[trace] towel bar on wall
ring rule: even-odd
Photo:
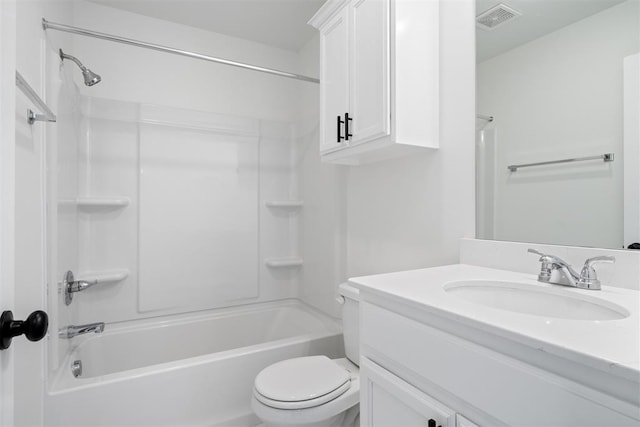
[[[576,158],[572,158],[542,162],[523,164],[512,165],[506,166],[510,172],[514,172],[521,168],[547,165],[573,162],[593,160],[602,160],[605,162],[610,162],[614,161],[614,153],[606,153],[601,155]]]
[[[56,116],[46,104],[38,95],[19,72],[16,70],[16,85],[44,114],[36,114],[30,109],[27,110],[27,120],[29,124],[33,124],[36,121],[41,121],[56,122]]]

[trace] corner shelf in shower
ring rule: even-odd
[[[94,271],[87,271],[82,273],[78,275],[78,280],[82,280],[90,282],[98,281],[96,282],[100,283],[113,283],[122,281],[126,279],[129,275],[129,269],[114,269],[116,270]]]
[[[80,197],[75,199],[70,199],[60,200],[58,204],[65,205],[75,205],[79,208],[94,208],[98,209],[103,208],[122,208],[127,207],[130,203],[130,199],[126,197]]]
[[[303,201],[295,200],[287,200],[283,201],[277,200],[273,200],[275,201],[267,201],[266,204],[267,207],[279,208],[292,209],[298,209],[302,208],[303,204]]]
[[[130,200],[125,197],[85,197],[77,199],[77,207],[94,208],[111,208],[126,207],[130,204]]]
[[[280,258],[269,258],[265,260],[265,266],[272,268],[283,268],[298,267],[303,265],[303,259],[296,257],[284,257]]]

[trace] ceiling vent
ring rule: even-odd
[[[484,12],[476,17],[477,28],[478,27],[486,31],[493,30],[507,22],[522,15],[522,13],[506,5],[501,3]]]

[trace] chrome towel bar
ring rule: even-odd
[[[37,105],[38,109],[44,113],[42,114],[36,114],[30,109],[27,110],[27,120],[29,124],[33,124],[36,121],[41,121],[56,122],[56,116],[38,95],[19,72],[16,70],[16,85],[33,103]]]
[[[581,161],[596,160],[602,160],[605,162],[610,162],[614,161],[614,153],[606,153],[601,155],[584,157],[576,158],[572,158],[542,162],[523,164],[512,165],[506,166],[510,172],[516,172],[518,169],[528,167],[548,165],[555,164],[577,162]]]

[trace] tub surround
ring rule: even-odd
[[[509,261],[520,257],[511,247],[511,256],[502,256],[503,269],[461,264],[349,279],[350,283],[360,289],[362,329],[362,420],[365,424],[393,413],[396,404],[393,400],[376,402],[376,388],[392,396],[400,396],[403,389],[408,395],[402,402],[435,400],[435,406],[413,405],[416,414],[444,423],[463,416],[479,425],[636,425],[640,420],[640,341],[639,327],[640,293],[629,282],[619,283],[634,278],[623,274],[610,275],[609,279],[620,286],[603,285],[601,292],[538,283],[539,261],[530,254],[532,266],[522,273]],[[583,299],[596,299],[609,308],[616,306],[623,318],[615,320],[575,320],[497,309],[463,299],[446,291],[448,282],[469,281],[515,282],[523,286]],[[463,242],[461,259],[495,263],[505,247],[487,248],[481,255],[469,248],[486,244],[470,240]],[[611,251],[563,248],[559,253],[556,246],[548,252],[564,256],[568,252],[575,257],[602,255]],[[631,272],[633,260],[626,259],[621,262]],[[523,245],[545,251],[545,246]],[[431,411],[443,404],[445,410]],[[369,405],[368,392],[374,402]]]

